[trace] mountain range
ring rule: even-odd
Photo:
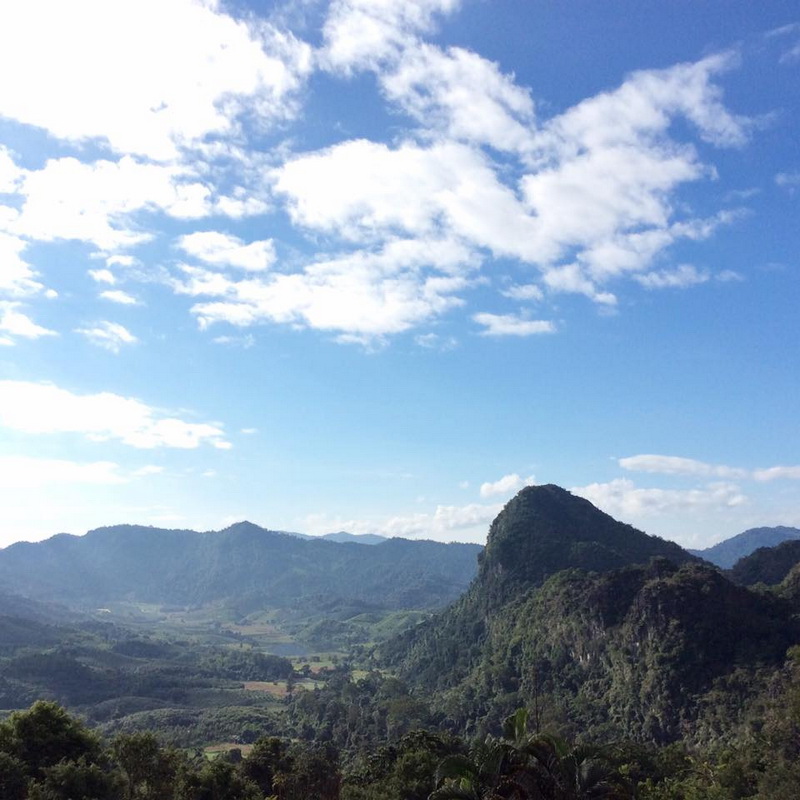
[[[657,742],[718,740],[746,721],[749,708],[783,667],[787,650],[800,642],[800,542],[788,541],[776,548],[757,550],[728,573],[681,547],[620,522],[557,485],[528,486],[508,502],[490,527],[486,546],[398,540],[307,538],[242,522],[221,531],[204,533],[123,525],[97,529],[80,538],[63,534],[37,544],[18,543],[0,551],[0,591],[90,610],[115,600],[193,606],[224,603],[243,613],[271,607],[324,606],[341,602],[377,609],[443,609],[377,645],[371,654],[372,665],[397,676],[428,704],[441,724],[470,734],[497,730],[504,718],[522,706],[532,710],[534,725],[564,730],[575,736]],[[765,540],[764,532],[749,531],[732,540],[740,549]],[[773,590],[752,591],[743,584],[780,584]],[[44,640],[52,634],[44,627],[38,635]]]
[[[382,609],[421,609],[446,605],[462,593],[476,572],[476,558],[481,549],[479,545],[390,539],[368,547],[351,541],[339,542],[318,537],[305,539],[242,522],[220,531],[204,533],[127,525],[95,529],[82,536],[60,534],[40,543],[17,543],[0,551],[0,589],[14,594],[86,608],[101,606],[116,600],[187,605],[202,605],[221,602],[235,603],[244,613],[255,608],[310,602],[331,601],[355,602]]]

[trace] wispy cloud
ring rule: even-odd
[[[800,479],[800,466],[776,466],[752,469],[709,463],[689,458],[647,454],[633,456],[619,459],[618,463],[624,470],[657,474],[708,478],[713,477],[736,480],[748,479],[763,482],[782,479]]]
[[[76,329],[76,332],[84,336],[88,341],[97,346],[116,354],[124,346],[134,344],[139,340],[121,324],[107,321],[102,321],[90,327]]]
[[[148,449],[158,447],[193,449],[205,443],[224,450],[230,447],[222,428],[218,424],[189,422],[165,414],[137,399],[107,392],[96,394],[77,394],[52,384],[7,380],[0,382],[0,426],[25,433],[36,434],[77,434],[96,442],[115,440],[132,447]]]

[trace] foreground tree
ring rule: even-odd
[[[453,756],[443,760],[437,772],[437,788],[430,796],[430,800],[621,800],[632,797],[630,786],[620,773],[598,748],[572,745],[554,736],[528,734],[528,712],[521,708],[506,720],[502,738],[489,737],[473,746],[468,756]]]

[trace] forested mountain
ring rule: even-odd
[[[800,563],[800,540],[788,540],[774,547],[762,547],[737,562],[730,571],[730,577],[738,584],[749,586],[761,583],[771,586],[779,584],[788,576],[794,566]]]
[[[706,549],[698,550],[688,550],[692,554],[700,557],[724,569],[731,569],[737,561],[749,555],[759,548],[776,546],[785,541],[800,539],[800,529],[785,526],[761,527],[747,530]]]
[[[96,529],[81,537],[61,534],[39,543],[18,543],[0,551],[0,589],[22,595],[80,606],[99,606],[118,599],[152,603],[197,604],[234,600],[243,611],[266,606],[280,606],[310,599],[354,601],[378,608],[429,608],[443,605],[459,597],[475,574],[478,545],[392,539],[370,547],[319,539],[306,540],[243,522],[218,532],[203,533],[125,525]]]
[[[736,585],[676,545],[645,534],[602,513],[590,503],[554,486],[527,487],[509,503],[492,524],[478,575],[467,593],[450,609],[382,646],[382,656],[406,680],[421,689],[433,688],[433,705],[460,727],[493,728],[518,706],[532,707],[543,722],[591,735],[668,742],[689,734],[700,739],[714,729],[712,696],[735,683],[739,704],[758,670],[780,665],[788,647],[800,640],[800,630],[788,604],[778,597],[756,594]]]

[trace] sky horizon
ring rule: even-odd
[[[33,0],[0,8],[0,66],[11,79],[0,84],[0,502],[0,546],[115,524],[217,530],[244,518],[267,528],[317,534],[340,531],[483,543],[493,516],[524,485],[554,483],[586,498],[615,518],[688,547],[703,548],[755,526],[800,525],[800,288],[800,135],[800,14],[795,3],[544,0],[311,0],[257,3],[246,0]]]

